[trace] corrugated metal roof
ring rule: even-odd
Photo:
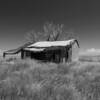
[[[72,40],[62,41],[47,41],[37,42],[26,47],[44,47],[45,49],[45,47],[58,46],[64,46],[68,45],[73,41],[76,39],[70,39]]]
[[[16,49],[13,49],[13,50],[8,50],[8,51],[6,51],[4,53],[6,53],[6,54],[16,54],[16,53],[19,53],[23,48],[24,50],[29,50],[29,51],[36,51],[37,53],[38,51],[43,51],[45,49],[49,47],[52,47],[51,49],[55,49],[55,48],[53,48],[53,47],[59,47],[59,46],[67,46],[67,45],[70,45],[71,43],[75,41],[79,47],[78,41],[74,39],[66,40],[66,41],[41,41],[41,42],[36,42],[36,43],[27,43],[22,46]],[[50,48],[49,49],[50,49]]]

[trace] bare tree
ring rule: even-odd
[[[33,42],[41,41],[42,37],[43,37],[41,32],[36,32],[33,30],[29,32],[25,35],[26,40],[29,42],[35,43]]]
[[[62,33],[63,29],[63,24],[59,25],[59,24],[56,25],[52,23],[46,23],[43,28],[44,29],[44,33],[48,34],[47,35],[47,41],[54,41],[58,40],[60,34]]]
[[[36,36],[36,34],[34,30],[33,30],[29,32],[25,35],[25,39],[29,42],[36,42],[37,41]]]
[[[34,42],[32,43],[39,41],[50,41],[65,40],[70,39],[76,36],[73,35],[75,34],[71,32],[67,32],[64,28],[64,25],[62,24],[46,23],[45,23],[43,27],[43,28],[42,32],[36,32],[33,30],[29,32],[26,34],[26,39],[30,42]]]

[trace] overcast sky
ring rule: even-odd
[[[22,0],[24,1],[18,0],[10,0],[6,1],[2,0],[1,2],[0,0],[0,49],[5,50],[15,48],[25,43],[25,41],[24,37],[27,32],[33,29],[40,29],[40,28],[46,21],[53,22],[59,24],[63,24],[70,30],[78,35],[80,43],[80,47],[83,49],[94,48],[100,48],[100,5],[99,0]]]

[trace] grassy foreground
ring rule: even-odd
[[[39,62],[28,60],[23,60],[17,59],[19,60],[10,60],[6,61],[4,60],[0,62],[0,100],[100,100],[100,63],[98,62],[74,62],[70,64],[58,64],[48,63],[44,64]]]

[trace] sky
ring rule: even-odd
[[[49,22],[53,22],[57,24],[64,24],[67,29],[76,34],[77,34],[79,41],[81,49],[82,50],[88,49],[91,48],[100,49],[100,6],[99,0],[22,0],[4,0],[0,1],[0,49],[3,50],[7,50],[11,49],[16,48],[22,45],[26,42],[25,38],[25,34],[34,29],[34,30],[38,30],[42,27],[44,23]]]

